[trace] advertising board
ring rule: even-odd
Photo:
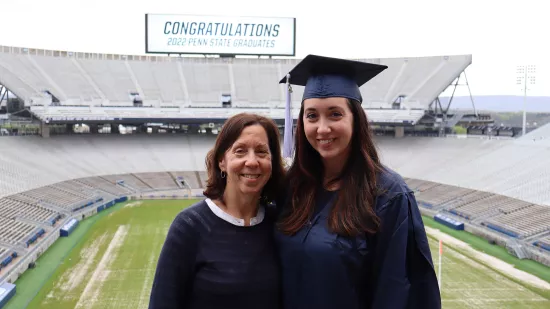
[[[229,55],[259,55],[282,56],[295,56],[295,32],[296,28],[295,18],[210,16],[190,15],[146,14],[145,26],[146,30],[146,53],[179,54],[206,54]]]

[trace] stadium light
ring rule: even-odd
[[[522,87],[524,99],[523,97],[523,116],[522,133],[523,137],[526,133],[526,109],[527,93],[529,86],[535,85],[536,81],[536,65],[522,65],[517,67],[516,84]]]

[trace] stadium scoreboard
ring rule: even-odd
[[[296,18],[260,17],[242,17],[220,16],[189,15],[145,14],[145,37],[146,53],[175,54],[205,54],[228,55],[256,55],[279,56],[295,56],[296,42]]]

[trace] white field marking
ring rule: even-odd
[[[141,205],[143,203],[140,201],[134,201],[136,202],[131,202],[125,205],[123,208],[128,208],[137,207]]]
[[[541,289],[550,290],[550,283],[547,282],[535,276],[521,270],[515,268],[514,266],[499,259],[474,249],[468,244],[438,230],[427,226],[425,228],[427,233],[438,239],[443,240],[443,244],[448,243],[455,247],[465,251],[486,264],[516,279]]]
[[[496,299],[490,298],[458,298],[456,299],[443,299],[442,301],[443,303],[448,302],[458,302],[475,303],[496,302],[511,302],[515,301],[530,302],[548,302],[548,300],[544,298],[519,299],[517,298],[494,298]]]
[[[124,240],[128,232],[127,226],[123,225],[119,226],[101,260],[100,261],[83,291],[80,298],[75,307],[76,308],[92,308],[96,301],[98,300],[101,288],[106,280],[110,273],[109,266],[116,258],[119,249],[124,242]]]
[[[63,300],[69,300],[75,296],[70,293],[80,285],[89,271],[90,267],[93,262],[95,257],[97,254],[99,246],[105,241],[107,235],[105,234],[97,238],[80,252],[80,261],[70,269],[64,272],[64,273],[57,281],[56,285],[46,297],[46,303],[50,300],[59,300],[56,291],[61,290]]]
[[[454,281],[446,281],[442,290],[448,292],[452,292],[458,299],[468,299],[468,302],[463,303],[464,308],[478,309],[485,305],[482,300],[486,298],[497,299],[497,297],[508,298],[512,295],[518,295],[517,300],[525,300],[534,299],[539,296],[532,292],[527,290],[519,284],[484,266],[478,262],[466,256],[462,253],[454,248],[449,248],[443,252],[444,256],[443,265],[449,265],[448,261],[450,256],[460,260],[463,265],[470,267],[478,268],[487,275],[491,277],[496,282],[481,282],[467,276],[464,280]],[[436,245],[436,241],[430,238],[429,241],[432,246]],[[491,287],[494,283],[505,285],[501,287]],[[477,271],[474,268],[472,275]],[[545,300],[541,297],[535,299]],[[481,284],[487,287],[480,287]],[[451,270],[448,267],[447,271]],[[519,292],[522,294],[515,294]]]
[[[62,285],[60,288],[64,292],[69,292],[76,288],[82,282],[89,270],[99,250],[99,248],[105,241],[107,237],[107,234],[104,234],[97,238],[89,245],[80,252],[80,259],[79,263],[72,268],[67,274],[68,280],[67,282],[61,281]]]
[[[452,256],[457,259],[466,264],[467,264],[472,267],[486,271],[490,269],[481,264],[464,255],[457,252],[451,251],[453,253]],[[446,249],[445,247],[445,243],[443,243],[444,248],[443,249],[443,263],[446,265],[458,264],[459,263],[449,261],[449,259],[446,259],[446,254],[447,252],[447,255],[450,249]],[[430,239],[434,245],[435,246],[440,246],[437,242]]]
[[[469,287],[471,288],[445,288],[445,291],[470,291],[473,289],[475,289],[477,291],[518,291],[518,289],[512,288],[483,288],[477,287],[473,288]]]
[[[145,277],[143,283],[137,308],[140,309],[147,309],[149,304],[148,290],[150,290],[152,286],[152,282],[154,277],[154,271],[156,254],[151,250],[147,264],[144,269],[145,273]]]

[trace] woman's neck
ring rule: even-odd
[[[327,188],[327,184],[340,176],[348,160],[348,156],[347,155],[344,159],[337,158],[333,158],[329,160],[323,160],[324,173],[323,174],[323,184],[325,188],[330,189],[339,189],[339,182]]]
[[[223,196],[223,201],[219,200],[215,201],[218,206],[223,210],[234,217],[239,218],[244,220],[246,226],[250,226],[250,220],[257,215],[260,196],[260,194],[243,194],[234,190],[227,188],[226,189]]]

